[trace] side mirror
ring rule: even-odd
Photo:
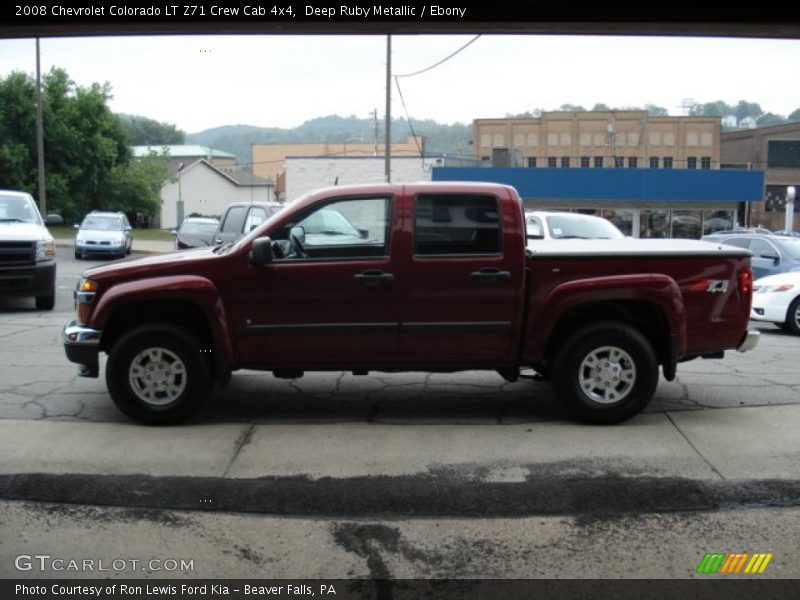
[[[780,262],[780,258],[777,254],[770,252],[764,252],[761,254],[761,258],[772,260],[776,265]]]
[[[45,219],[45,225],[63,225],[63,219],[60,215],[56,214],[48,214]]]
[[[173,237],[177,237],[177,230],[171,230],[170,233]]]
[[[253,241],[249,255],[249,259],[252,264],[258,265],[267,264],[272,262],[272,240],[268,237],[260,237]]]
[[[369,235],[369,230],[364,228],[360,228],[358,229],[359,237],[362,239],[368,239]]]
[[[80,225],[78,224],[74,224],[73,227],[73,229],[78,230],[80,229]]]

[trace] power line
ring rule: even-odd
[[[426,68],[412,73],[400,75],[395,75],[395,80],[399,77],[410,77],[418,75],[427,72],[440,65],[452,58],[465,49],[479,38],[482,36],[479,34],[472,39],[454,52],[449,55],[443,59],[432,65]]]

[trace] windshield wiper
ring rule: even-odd
[[[23,223],[27,221],[17,218],[2,218],[1,220],[0,218],[0,222],[16,222]]]
[[[575,235],[562,235],[555,239],[592,239],[584,236]]]

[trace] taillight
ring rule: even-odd
[[[739,292],[742,294],[751,294],[753,290],[753,275],[751,269],[740,271],[738,279],[739,287]]]

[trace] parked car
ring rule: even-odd
[[[236,241],[257,227],[269,218],[283,209],[284,204],[255,202],[253,203],[232,203],[228,205],[220,220],[219,226],[214,236],[213,245],[223,244]]]
[[[566,212],[531,211],[525,213],[528,240],[571,239],[622,239],[626,237],[615,225],[606,219],[597,216]]]
[[[125,214],[121,212],[92,211],[85,217],[80,225],[74,225],[77,231],[75,240],[74,255],[77,260],[88,254],[110,255],[122,258],[131,253],[132,244],[132,228]]]
[[[773,235],[783,236],[787,237],[791,237],[800,238],[800,232],[787,230],[779,230],[773,232]]]
[[[759,321],[772,322],[786,330],[796,334],[800,334],[800,271],[795,271],[773,275],[759,279],[754,282],[754,292],[751,313],[751,319]]]
[[[214,236],[219,226],[219,220],[214,218],[196,217],[187,217],[183,221],[178,229],[170,232],[175,238],[175,248],[179,250],[182,249],[209,246],[213,245]]]
[[[753,254],[752,265],[755,279],[779,273],[800,270],[800,238],[796,238],[766,234],[758,234],[747,232],[738,233],[732,232],[719,232],[701,237],[705,241],[715,242],[747,249]]]
[[[44,222],[32,195],[25,192],[0,190],[0,296],[31,296],[35,298],[36,308],[40,310],[52,310],[55,303],[55,292],[56,262],[54,239],[44,225],[59,225],[64,222],[59,215],[49,215]]]
[[[64,325],[62,337],[67,358],[79,365],[80,376],[99,377],[100,353],[106,353],[105,378],[112,399],[125,414],[148,424],[176,423],[193,415],[218,384],[225,385],[237,368],[270,371],[280,378],[300,378],[306,370],[351,371],[364,376],[370,371],[448,371],[484,368],[515,382],[522,368],[531,368],[552,381],[557,395],[576,417],[595,423],[616,423],[638,414],[653,397],[661,372],[668,381],[674,379],[680,363],[700,357],[720,358],[726,350],[751,350],[760,333],[748,329],[752,291],[751,254],[744,249],[692,240],[545,240],[528,249],[521,198],[511,186],[473,182],[431,182],[414,184],[340,186],[315,191],[297,200],[236,243],[97,266],[85,271],[76,288],[76,319]],[[334,210],[366,237],[350,235],[341,244],[304,245],[305,225],[326,220]]]

